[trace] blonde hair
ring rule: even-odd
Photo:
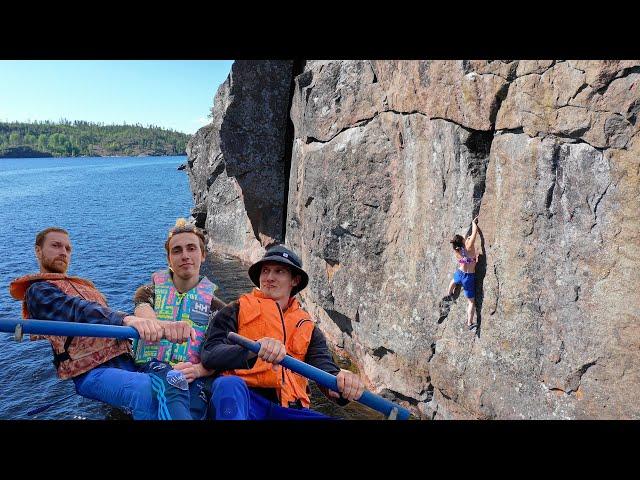
[[[206,242],[204,233],[198,228],[194,224],[188,223],[185,218],[178,218],[175,223],[174,227],[169,230],[168,236],[165,242],[165,250],[169,256],[169,244],[172,237],[177,234],[184,233],[194,233],[198,237],[202,253],[206,253],[205,246]]]

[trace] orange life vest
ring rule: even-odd
[[[32,340],[43,338],[50,340],[55,356],[59,361],[55,361],[58,378],[63,379],[68,379],[84,373],[109,360],[124,353],[131,353],[130,341],[110,338],[82,337],[49,336],[31,335]],[[25,292],[34,281],[44,280],[52,284],[69,296],[80,296],[86,300],[98,303],[103,306],[107,306],[104,296],[99,292],[91,281],[58,273],[38,273],[20,277],[12,282],[9,289],[12,297],[22,301],[22,316],[26,319],[31,318],[25,300]],[[72,339],[69,344],[65,346],[68,338]]]
[[[254,289],[251,293],[241,296],[239,300],[238,329],[239,334],[255,341],[263,337],[269,337],[277,339],[283,342],[289,355],[299,360],[304,361],[314,327],[314,323],[307,312],[301,309],[299,303],[295,298],[291,298],[287,309],[283,313],[275,300],[268,298],[258,289]],[[291,403],[298,401],[303,407],[308,408],[310,404],[308,392],[308,379],[280,366],[274,371],[271,364],[258,358],[253,368],[249,369],[237,369],[223,372],[227,375],[235,375],[241,377],[249,387],[266,388],[275,388],[281,405],[288,408]]]

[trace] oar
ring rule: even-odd
[[[133,338],[140,338],[136,329],[132,327],[92,324],[45,320],[31,319],[12,320],[0,319],[0,332],[14,333],[17,340],[21,340],[22,333],[67,336],[78,336],[97,337],[118,338],[122,339]],[[29,411],[25,415],[32,416],[42,412],[59,403],[72,397],[76,394],[74,393],[48,404]]]
[[[0,332],[16,333],[16,336],[23,333],[47,335],[60,336],[99,337],[127,339],[128,338],[140,338],[137,331],[134,327],[82,323],[33,319],[22,319],[18,320],[0,319]]]
[[[132,327],[57,321],[33,319],[24,319],[18,320],[0,319],[0,332],[16,333],[16,337],[24,333],[45,335],[99,337],[127,339],[125,338],[140,338],[137,330]],[[316,382],[320,385],[338,392],[336,377],[330,374],[287,355],[281,363],[285,367]],[[384,414],[388,417],[404,420],[408,418],[410,414],[408,410],[390,401],[366,390],[357,401]],[[260,343],[252,341],[231,331],[227,337],[232,341],[256,353],[260,350]]]
[[[59,399],[51,403],[37,408],[29,411],[25,414],[28,416],[32,416],[42,412],[59,403],[72,397],[76,395],[76,393],[74,393]]]
[[[322,386],[338,392],[337,381],[335,376],[292,357],[287,354],[280,363],[282,366],[311,380]],[[389,418],[396,418],[399,420],[404,420],[408,419],[410,412],[406,409],[382,397],[365,390],[363,394],[357,401],[384,414]],[[234,332],[229,332],[227,338],[231,341],[257,354],[260,349],[260,344]]]

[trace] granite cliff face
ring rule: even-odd
[[[292,61],[233,63],[231,74],[216,94],[211,123],[197,132],[187,146],[188,162],[187,169],[196,207],[193,213],[198,225],[205,228],[209,234],[209,248],[249,261],[259,259],[263,251],[262,247],[272,242],[284,240],[284,222],[287,184],[283,167],[285,157],[292,70]]]
[[[402,402],[423,418],[640,418],[640,325],[639,266],[640,234],[640,144],[637,117],[640,106],[640,61],[331,61],[277,62],[235,62],[230,76],[216,96],[212,125],[201,129],[188,146],[188,170],[197,205],[195,215],[206,223],[211,247],[251,261],[269,241],[283,239],[300,254],[312,281],[300,297],[334,346],[357,363],[373,390]],[[455,233],[465,234],[477,213],[482,234],[477,245],[485,253],[477,267],[477,298],[480,327],[476,334],[465,329],[465,297],[443,298],[456,265],[448,240]]]

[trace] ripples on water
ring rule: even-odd
[[[59,225],[70,232],[73,250],[69,274],[91,279],[104,294],[112,308],[129,311],[133,308],[131,298],[136,288],[149,281],[151,272],[167,267],[163,244],[168,230],[178,217],[188,217],[193,204],[186,174],[176,169],[187,157],[135,157],[131,158],[78,158],[0,159],[0,236],[10,248],[0,264],[0,318],[20,318],[20,304],[8,295],[8,285],[15,277],[38,271],[33,249],[35,234],[46,227]],[[0,333],[0,386],[0,419],[116,419],[127,418],[122,412],[105,404],[76,395],[35,416],[28,417],[25,413],[75,392],[72,380],[58,381],[51,360],[51,348],[47,341],[24,341],[18,344],[9,333]],[[221,288],[219,295],[226,302],[252,289],[246,266],[235,260],[209,255],[206,272]],[[313,407],[337,418],[382,418],[378,413],[354,402],[343,409],[327,401],[313,385]]]

